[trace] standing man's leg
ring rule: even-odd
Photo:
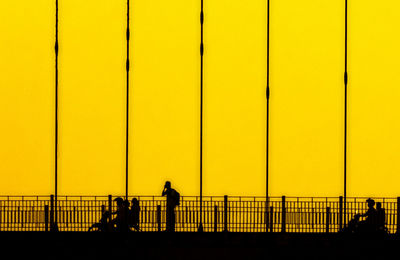
[[[175,212],[173,208],[171,214],[172,215],[171,218],[171,231],[174,232],[175,232]]]
[[[167,206],[166,215],[166,231],[171,231],[171,211]]]

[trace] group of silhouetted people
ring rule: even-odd
[[[117,231],[125,232],[128,231],[140,231],[139,221],[140,211],[139,201],[135,198],[130,202],[119,197],[114,199],[117,205],[116,211],[111,213],[108,211],[103,212],[102,216],[99,222],[92,225],[89,229],[89,231],[95,230],[104,232]],[[110,217],[115,216],[114,219]]]
[[[379,232],[386,233],[388,228],[385,227],[386,221],[385,209],[382,206],[381,202],[376,203],[376,209],[375,206],[375,201],[371,198],[367,199],[368,210],[363,214],[356,214],[352,220],[348,224],[343,231],[351,233],[374,233]],[[364,220],[360,220],[361,218],[365,218]]]
[[[103,212],[102,216],[99,222],[92,225],[89,229],[89,231],[95,230],[105,232],[116,231],[121,232],[136,231],[140,231],[140,210],[139,201],[135,198],[130,202],[119,197],[114,199],[116,203],[117,207],[116,211],[111,213],[108,211]],[[179,205],[180,198],[180,194],[176,190],[171,187],[171,182],[167,181],[162,192],[162,196],[166,196],[166,231],[171,232],[175,232],[175,207]]]
[[[100,231],[117,231],[121,232],[134,231],[140,231],[140,210],[139,201],[135,198],[130,202],[119,197],[114,200],[117,206],[117,210],[111,213],[107,211],[103,212],[102,216],[99,222],[92,225],[89,229],[89,231],[95,230]],[[366,200],[369,209],[363,214],[356,214],[342,230],[343,232],[350,233],[366,233],[383,232],[387,234],[385,209],[382,206],[381,202],[376,203],[376,209],[375,206],[375,201],[370,198]],[[162,196],[166,196],[166,232],[175,232],[175,209],[180,203],[180,193],[171,187],[171,182],[167,181],[164,186],[162,193]],[[363,221],[359,219],[364,218]]]

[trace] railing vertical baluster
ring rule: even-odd
[[[19,230],[21,226],[20,210],[20,206],[17,206],[16,222],[16,226],[18,227],[17,229]],[[17,202],[18,204],[20,203],[18,202]]]
[[[112,219],[112,195],[108,195],[108,202],[109,218],[110,223]]]
[[[228,230],[228,197],[226,194],[224,197],[224,231],[227,232]]]
[[[396,222],[397,226],[396,231],[399,235],[400,233],[400,197],[397,197],[397,220]]]
[[[51,195],[50,198],[50,229],[51,231],[55,231],[54,228],[54,195]]]
[[[217,232],[218,230],[218,207],[216,204],[214,207],[214,232]]]
[[[273,206],[270,206],[270,213],[269,211],[270,217],[269,226],[271,234],[273,231],[274,233],[274,221],[272,220],[274,220],[273,216],[274,216],[273,212],[274,214]]]
[[[329,233],[330,221],[330,207],[326,207],[326,233]]]
[[[157,229],[159,233],[161,230],[161,205],[157,205]]]
[[[343,196],[340,196],[339,199],[339,229],[340,231],[343,227]]]
[[[281,223],[281,231],[282,233],[286,232],[286,197],[284,196],[282,196],[281,215],[282,218]]]
[[[46,233],[49,229],[49,206],[47,205],[45,205],[44,212],[45,229]]]

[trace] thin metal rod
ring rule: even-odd
[[[348,58],[348,2],[349,1],[345,0],[345,62],[344,83],[345,92],[344,109],[344,162],[344,216],[346,216],[346,208],[347,188],[347,115],[348,91],[347,87],[348,83],[348,66],[347,68]],[[345,220],[345,224],[346,222],[346,218],[344,218]]]
[[[203,202],[202,198],[203,194],[203,76],[204,66],[203,62],[204,52],[204,34],[203,36],[204,28],[204,5],[203,0],[201,0],[201,11],[200,18],[201,28],[201,32],[200,39],[201,37],[200,52],[200,216],[199,231],[203,231],[203,227],[202,225],[203,221],[202,210]]]
[[[126,166],[125,164],[126,169],[125,173],[126,177],[125,186],[125,196],[127,200],[128,198],[128,189],[129,184],[128,180],[129,174],[129,81],[130,63],[129,58],[130,50],[129,46],[130,40],[130,25],[129,27],[130,19],[130,0],[127,0],[127,19],[126,40]]]
[[[55,173],[55,191],[54,189],[55,194],[54,207],[55,205],[54,212],[54,222],[56,227],[57,225],[57,207],[58,187],[58,133],[58,87],[59,89],[58,82],[59,75],[58,68],[58,61],[59,43],[58,34],[59,36],[58,28],[59,22],[58,18],[59,12],[59,5],[58,0],[56,0],[56,22],[55,29],[56,33],[55,38],[55,152],[55,169],[54,167]]]
[[[269,120],[269,109],[270,88],[269,84],[270,78],[270,0],[268,0],[267,3],[267,80],[266,85],[267,83],[266,92],[267,103],[266,112],[267,113],[266,120],[266,212],[268,212],[269,206]],[[266,232],[267,230],[268,232],[268,224],[267,223]],[[266,214],[266,218],[268,218],[268,214]],[[266,219],[266,224],[267,222],[268,223],[268,219]]]

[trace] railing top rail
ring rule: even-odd
[[[0,195],[0,200],[46,200],[50,199],[51,195]],[[108,195],[59,195],[57,200],[108,200]],[[339,196],[335,197],[332,196],[328,197],[324,197],[320,196],[316,197],[304,196],[305,197],[285,196],[286,200],[289,201],[297,200],[298,201],[320,201],[324,200],[330,202],[339,200]],[[379,201],[383,201],[387,202],[396,201],[398,197],[367,197],[361,196],[363,197],[347,197],[345,201],[349,202],[353,201],[360,202],[369,198],[372,198]],[[267,197],[263,196],[228,196],[229,200],[246,200],[265,201]],[[133,198],[137,198],[140,200],[162,200],[166,198],[159,195],[156,196],[152,195],[130,195],[129,199]],[[203,201],[216,200],[214,201],[223,200],[225,196],[203,196]],[[200,196],[181,196],[181,200],[198,200]],[[275,201],[279,201],[283,198],[280,196],[272,196],[268,198],[271,202]],[[120,197],[125,197],[122,195],[112,195],[113,198]]]

